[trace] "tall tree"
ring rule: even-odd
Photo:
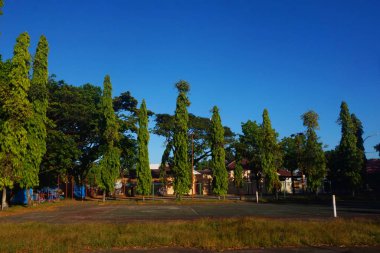
[[[174,163],[173,167],[174,179],[174,189],[176,196],[180,199],[183,194],[188,194],[191,183],[190,172],[191,174],[191,167],[189,163],[188,156],[188,120],[189,120],[187,108],[190,104],[187,94],[190,88],[189,84],[185,81],[181,80],[175,85],[178,90],[179,94],[177,98],[175,114],[175,124],[173,141],[174,151]]]
[[[30,86],[29,74],[31,57],[28,50],[30,42],[30,36],[26,33],[22,33],[17,39],[14,49],[14,55],[12,59],[12,68],[9,77],[9,84],[1,84],[7,87],[2,87],[0,96],[2,103],[1,113],[3,117],[0,128],[0,188],[3,192],[2,199],[2,208],[7,207],[6,198],[6,187],[12,187],[14,182],[22,179],[22,171],[24,163],[24,159],[27,154],[27,132],[24,126],[26,122],[32,115],[32,107],[28,99],[28,93]]]
[[[379,152],[379,157],[380,155],[380,143],[375,146],[374,147],[377,152]]]
[[[138,129],[137,125],[139,120],[138,115],[139,109],[137,108],[138,102],[131,94],[129,91],[121,93],[119,96],[113,98],[113,106],[118,118],[119,123],[120,127],[119,129],[121,136],[119,143],[119,147],[121,151],[121,170],[122,176],[127,175],[130,171],[134,169],[137,162],[138,148],[137,141],[135,136],[137,133]],[[146,115],[151,116],[153,113],[148,110]]]
[[[222,125],[221,120],[219,113],[219,110],[215,105],[212,110],[213,114],[211,120],[211,143],[212,161],[213,183],[213,192],[219,196],[224,196],[227,194],[228,186],[228,175],[225,164],[225,160],[224,137],[224,129]]]
[[[193,149],[191,148],[192,143],[189,141],[188,153],[188,157],[194,156],[194,167],[197,168],[200,163],[208,159],[211,155],[211,141],[210,139],[211,123],[209,118],[197,116],[190,113],[189,118],[188,131],[191,133],[193,141]],[[164,137],[166,146],[163,156],[162,160],[163,164],[169,164],[170,167],[172,167],[173,159],[172,155],[173,149],[173,140],[175,125],[175,121],[174,116],[167,114],[156,114],[155,122],[156,122],[153,133]],[[226,147],[231,147],[234,141],[234,134],[228,126],[224,126],[224,141]]]
[[[102,144],[101,148],[102,156],[99,165],[100,182],[99,183],[100,188],[103,189],[103,203],[105,200],[106,192],[110,192],[113,191],[115,182],[119,175],[120,165],[120,151],[117,144],[120,139],[118,128],[119,128],[115,113],[113,108],[112,99],[112,87],[109,75],[106,75],[104,81],[103,93],[102,97],[101,106],[103,115],[102,116]]]
[[[33,108],[33,116],[26,123],[26,129],[28,133],[28,144],[27,149],[28,153],[25,157],[24,169],[22,171],[22,176],[19,182],[21,188],[27,188],[38,186],[39,180],[39,172],[42,158],[46,151],[46,127],[47,119],[46,114],[48,103],[47,93],[48,71],[48,43],[45,37],[41,35],[37,48],[33,64],[33,74],[31,82],[31,86],[29,92],[29,100]],[[29,198],[29,190],[28,192],[28,200]]]
[[[243,186],[243,169],[242,162],[241,149],[237,148],[236,147],[235,160],[234,179],[234,184],[235,186],[238,190],[240,193],[240,190]],[[239,143],[235,144],[240,146]]]
[[[262,130],[259,124],[255,121],[248,120],[248,121],[242,124],[242,135],[239,136],[239,142],[236,148],[237,152],[241,154],[243,158],[248,161],[248,166],[251,170],[252,174],[255,178],[258,192],[262,192],[262,185],[261,181],[262,177],[262,172],[260,150],[263,135],[261,134]]]
[[[263,174],[265,178],[265,183],[268,191],[274,191],[276,194],[279,187],[280,187],[280,183],[277,171],[281,164],[281,158],[280,147],[277,141],[277,134],[273,128],[272,130],[271,122],[269,116],[268,110],[264,109],[262,117],[263,117],[263,122],[261,126],[262,139],[260,144],[260,148],[261,166]]]
[[[304,172],[307,178],[307,187],[313,192],[318,193],[318,187],[322,184],[323,180],[326,175],[326,161],[325,155],[322,148],[322,143],[318,142],[318,138],[316,132],[319,127],[318,122],[319,118],[318,114],[313,111],[308,111],[301,116],[304,126],[307,127],[306,134],[306,141],[305,148],[303,154],[303,160]]]
[[[357,129],[356,129],[349,111],[347,103],[343,101],[340,108],[341,108],[339,117],[338,122],[341,126],[341,130],[342,136],[339,145],[337,149],[339,159],[338,163],[339,169],[343,178],[343,186],[351,189],[354,196],[356,188],[361,184],[361,172],[363,164],[363,155],[358,146],[356,134]]]
[[[89,84],[85,84],[81,86],[68,85],[62,80],[56,81],[52,75],[48,80],[49,100],[47,114],[49,121],[47,128],[47,151],[43,159],[40,175],[40,184],[45,186],[55,184],[58,175],[66,175],[73,176],[76,183],[83,184],[89,172],[100,155],[99,149],[101,136],[100,130],[101,106],[102,88]]]
[[[151,186],[152,178],[149,163],[148,144],[149,140],[148,123],[148,118],[145,100],[143,100],[139,112],[139,127],[137,141],[138,139],[138,158],[136,170],[137,174],[137,192],[143,196],[147,195],[151,193]]]
[[[295,192],[295,187],[293,178],[294,176],[294,172],[297,170],[302,170],[302,156],[305,144],[305,137],[303,133],[299,133],[297,134],[293,134],[289,137],[284,137],[281,141],[281,145],[283,153],[283,166],[291,172],[292,182],[292,189],[293,195]]]
[[[351,118],[354,126],[356,139],[357,140],[356,143],[357,150],[360,154],[359,155],[361,158],[361,162],[362,166],[361,169],[361,173],[362,179],[365,179],[366,177],[366,163],[367,161],[365,153],[364,143],[363,134],[364,132],[362,123],[358,117],[354,114],[351,114]]]

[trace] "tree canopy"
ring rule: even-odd
[[[63,81],[56,81],[53,76],[48,80],[49,100],[47,114],[49,121],[47,132],[47,151],[43,160],[43,164],[40,178],[44,185],[49,185],[56,180],[56,176],[68,174],[74,176],[76,183],[83,183],[93,165],[93,162],[99,158],[99,148],[101,139],[100,128],[100,123],[101,111],[100,104],[102,92],[100,88],[91,84],[87,84],[80,86],[75,86],[67,84]],[[57,141],[61,142],[60,146]]]
[[[188,120],[189,122],[187,107],[191,104],[187,96],[187,92],[189,91],[189,85],[186,81],[180,80],[176,85],[179,93],[177,99],[175,114],[175,124],[173,140],[174,152],[174,162],[173,166],[174,178],[174,190],[176,194],[179,198],[183,195],[188,193],[190,188],[191,182],[190,176],[191,172],[191,167],[188,158]]]
[[[263,122],[261,126],[262,140],[260,144],[260,151],[261,163],[262,171],[265,177],[265,183],[268,191],[277,191],[279,188],[279,184],[280,184],[277,172],[281,165],[281,156],[280,147],[278,143],[277,138],[278,134],[272,128],[271,123],[267,109],[264,109],[263,114]]]
[[[0,89],[1,107],[0,142],[0,187],[3,191],[3,197],[2,207],[6,206],[5,197],[6,187],[12,187],[14,183],[23,182],[25,174],[23,172],[26,155],[27,157],[28,134],[25,125],[32,115],[32,107],[28,99],[28,93],[30,86],[29,74],[31,57],[28,50],[30,42],[30,36],[26,33],[21,33],[17,39],[15,44],[13,57],[11,63],[11,69],[8,77]]]
[[[196,116],[193,114],[189,113],[188,129],[188,133],[192,136],[194,144],[194,166],[196,169],[201,162],[207,160],[211,155],[211,122],[209,118],[205,117]],[[163,156],[163,161],[168,164],[172,165],[173,161],[173,155],[172,157],[173,147],[173,139],[175,127],[175,123],[174,116],[167,114],[156,114],[155,121],[155,125],[152,132],[156,134],[165,138],[165,142],[166,146]],[[227,147],[231,146],[234,142],[234,134],[229,127],[224,126],[224,142]],[[188,157],[191,157],[191,144],[189,141],[188,153]]]
[[[221,120],[219,113],[219,110],[215,105],[212,110],[211,127],[211,145],[212,161],[213,183],[213,191],[216,195],[223,196],[227,194],[228,186],[228,174],[226,169],[225,160],[224,137],[224,129],[222,125]]]
[[[29,100],[32,105],[33,111],[33,116],[29,118],[26,124],[26,128],[28,135],[27,155],[25,157],[24,168],[22,171],[22,178],[19,185],[23,188],[27,188],[34,187],[39,185],[39,174],[41,162],[43,157],[46,152],[46,138],[47,134],[46,131],[47,117],[46,115],[48,103],[47,85],[48,79],[48,43],[45,37],[41,35],[37,48],[33,64],[33,73],[31,81],[31,86],[28,94]]]
[[[151,193],[151,187],[152,179],[149,161],[148,143],[149,141],[148,118],[145,100],[143,100],[139,111],[139,127],[137,140],[138,144],[138,157],[136,170],[137,172],[137,192],[143,195],[147,195]]]
[[[341,104],[341,108],[339,116],[338,122],[341,126],[341,131],[342,135],[338,148],[337,146],[338,162],[338,174],[343,177],[343,180],[346,185],[345,188],[350,187],[353,193],[361,183],[361,172],[364,161],[363,160],[363,154],[359,147],[363,144],[362,143],[358,143],[357,132],[361,130],[358,129],[358,122],[354,117],[355,125],[349,111],[347,103],[343,101]]]
[[[318,142],[318,138],[316,133],[316,129],[319,129],[318,119],[319,121],[319,115],[313,111],[309,111],[300,116],[303,121],[303,125],[307,128],[306,133],[306,141],[303,153],[303,171],[307,178],[307,187],[313,192],[318,192],[318,187],[320,187],[324,178],[326,174],[326,164],[325,155],[322,148],[322,143]]]
[[[103,201],[105,201],[105,193],[113,191],[116,180],[119,175],[120,169],[120,151],[117,146],[120,139],[119,127],[117,119],[113,108],[112,95],[112,86],[109,75],[106,75],[104,79],[103,90],[103,94],[101,100],[101,138],[100,155],[101,155],[98,167],[100,178],[98,185],[103,189]]]

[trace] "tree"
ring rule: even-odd
[[[3,6],[4,5],[3,0],[0,0],[0,15],[4,14],[3,13],[1,9]]]
[[[210,138],[211,124],[210,119],[206,117],[201,117],[190,113],[189,116],[188,132],[190,133],[193,139],[194,148],[193,149],[193,155],[192,153],[191,142],[189,142],[188,151],[188,157],[194,156],[194,166],[197,170],[198,165],[203,161],[206,161],[211,155],[211,142]],[[173,141],[175,120],[173,115],[165,114],[156,114],[155,122],[156,122],[153,133],[164,137],[166,146],[163,156],[162,163],[167,164],[172,168],[173,160],[172,154],[173,152]],[[224,141],[227,148],[232,146],[235,140],[234,139],[235,134],[231,130],[228,126],[224,126]]]
[[[47,150],[42,162],[40,174],[40,185],[50,185],[55,184],[58,176],[68,175],[73,177],[76,183],[81,184],[85,183],[88,173],[93,167],[95,161],[100,157],[100,151],[99,149],[101,140],[100,125],[101,112],[100,108],[102,93],[101,88],[88,84],[80,86],[67,85],[63,80],[56,81],[52,75],[48,80],[49,102],[47,112],[49,121],[47,127],[47,139],[46,144]]]
[[[121,171],[123,175],[129,174],[130,170],[134,170],[137,163],[138,146],[135,136],[137,134],[138,130],[137,124],[139,119],[138,115],[140,110],[137,107],[138,101],[133,97],[129,91],[122,93],[118,96],[113,99],[113,106],[118,118],[119,124],[120,126],[119,131],[121,135],[121,138],[119,142],[119,147],[121,151]],[[154,113],[147,109],[147,115],[151,117]]]
[[[362,179],[366,178],[366,163],[367,161],[365,153],[364,143],[363,134],[364,132],[362,123],[358,117],[354,114],[351,114],[351,117],[355,131],[356,141],[357,139],[356,144],[357,150],[360,154],[359,155],[361,158],[361,162],[362,166],[361,169],[361,173]]]
[[[190,175],[191,171],[190,165],[188,159],[188,113],[187,108],[190,104],[187,94],[190,88],[189,84],[185,81],[181,80],[176,83],[176,87],[179,93],[177,100],[175,114],[175,124],[173,140],[174,154],[174,162],[173,166],[174,180],[174,189],[176,196],[180,199],[183,194],[188,194],[191,183]]]
[[[102,114],[102,140],[101,153],[102,157],[99,163],[99,170],[100,178],[99,185],[102,190],[103,188],[103,203],[105,200],[106,192],[110,192],[114,190],[114,185],[116,180],[119,175],[120,163],[120,151],[117,146],[117,142],[120,140],[118,128],[119,128],[115,113],[113,108],[112,101],[112,86],[110,81],[110,77],[106,74],[104,81],[103,93],[102,98],[101,104]]]
[[[347,103],[343,101],[340,108],[341,108],[339,117],[338,122],[341,126],[341,130],[342,136],[339,145],[337,149],[339,159],[338,164],[338,168],[343,179],[343,187],[350,188],[352,191],[353,197],[357,188],[361,183],[361,172],[363,164],[363,155],[358,146],[356,134],[357,130],[352,120],[351,114],[350,114]]]
[[[260,160],[261,164],[262,172],[265,178],[266,187],[268,191],[274,191],[277,195],[277,191],[280,186],[279,176],[278,178],[277,170],[281,164],[281,158],[280,147],[277,141],[277,134],[273,128],[272,130],[271,122],[269,116],[268,110],[264,108],[263,115],[263,122],[261,126],[262,140],[259,145],[260,153]]]
[[[39,180],[39,172],[42,158],[46,151],[46,127],[47,119],[46,114],[48,103],[47,97],[48,67],[48,44],[45,37],[41,35],[37,48],[33,64],[33,74],[31,82],[31,85],[28,96],[33,108],[33,116],[26,123],[26,128],[28,135],[27,155],[25,157],[24,167],[20,181],[19,180],[20,187],[28,189],[35,186],[38,186]],[[28,200],[30,199],[29,192],[28,190]]]
[[[251,173],[255,178],[258,191],[261,192],[262,188],[261,180],[262,172],[260,150],[263,135],[261,133],[261,128],[259,124],[255,121],[248,120],[248,121],[242,124],[242,132],[243,134],[239,136],[239,142],[236,148],[236,153],[240,153],[242,157],[248,161],[248,167],[251,169],[252,173]]]
[[[321,185],[323,180],[326,175],[326,164],[325,155],[322,148],[322,143],[318,143],[318,138],[315,130],[319,128],[318,122],[319,118],[318,114],[313,111],[309,111],[300,116],[303,121],[303,126],[307,127],[306,134],[306,141],[305,148],[303,154],[303,160],[304,172],[307,178],[307,187],[313,192],[318,193],[318,188]]]
[[[379,157],[380,155],[380,143],[375,146],[374,147],[377,152],[379,152]]]
[[[292,190],[293,194],[295,193],[294,178],[293,180],[294,175],[294,171],[298,170],[298,169],[302,170],[302,157],[304,149],[305,143],[305,136],[302,132],[297,134],[293,134],[289,137],[285,137],[282,139],[280,144],[282,149],[283,155],[283,166],[291,172],[292,182]]]
[[[145,100],[143,100],[140,108],[139,115],[139,127],[137,141],[138,139],[138,158],[136,170],[137,172],[137,192],[144,196],[150,194],[151,190],[151,186],[152,178],[149,163],[148,144],[149,140],[148,123],[148,118]]]
[[[213,183],[213,192],[219,196],[224,196],[227,194],[228,186],[228,175],[225,164],[224,136],[224,131],[219,113],[219,110],[215,105],[212,110],[213,114],[212,113],[211,126],[211,143],[212,161]]]
[[[242,157],[240,153],[241,149],[237,148],[235,155],[235,160],[234,179],[234,183],[235,187],[239,190],[240,193],[240,190],[243,186],[243,170],[242,161]],[[238,145],[240,144],[235,144]]]
[[[30,36],[26,33],[22,33],[17,39],[14,49],[14,55],[12,59],[12,65],[9,77],[9,83],[3,83],[0,96],[2,103],[1,113],[2,117],[0,128],[0,188],[3,192],[2,199],[2,209],[7,206],[6,199],[6,187],[13,187],[13,183],[21,180],[24,159],[27,154],[27,132],[24,126],[26,122],[32,115],[32,108],[28,98],[28,91],[30,87],[29,73],[30,67],[30,61],[31,57],[28,50],[30,42]]]

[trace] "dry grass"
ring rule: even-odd
[[[299,221],[291,219],[284,220],[278,219],[231,218],[227,219],[204,219],[193,221],[150,222],[125,224],[87,223],[79,224],[64,224],[26,223],[22,224],[10,223],[0,224],[0,252],[76,252],[115,248],[152,247],[191,247],[216,250],[267,247],[307,246],[373,246],[380,245],[380,221],[371,219],[343,219],[309,220]]]

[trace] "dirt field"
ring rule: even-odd
[[[109,201],[106,205],[96,201],[87,201],[83,202],[70,202],[44,209],[39,207],[35,210],[32,208],[25,212],[16,213],[9,213],[12,215],[0,215],[0,222],[27,222],[34,221],[38,222],[57,223],[98,222],[123,223],[141,221],[172,220],[188,220],[209,217],[241,217],[245,216],[279,218],[315,219],[324,218],[331,218],[333,214],[332,207],[327,205],[293,204],[268,204],[238,201],[205,203],[194,203],[188,202],[184,204],[172,203],[145,203],[115,202]],[[380,217],[380,209],[375,206],[363,204],[345,204],[337,207],[339,217]]]

